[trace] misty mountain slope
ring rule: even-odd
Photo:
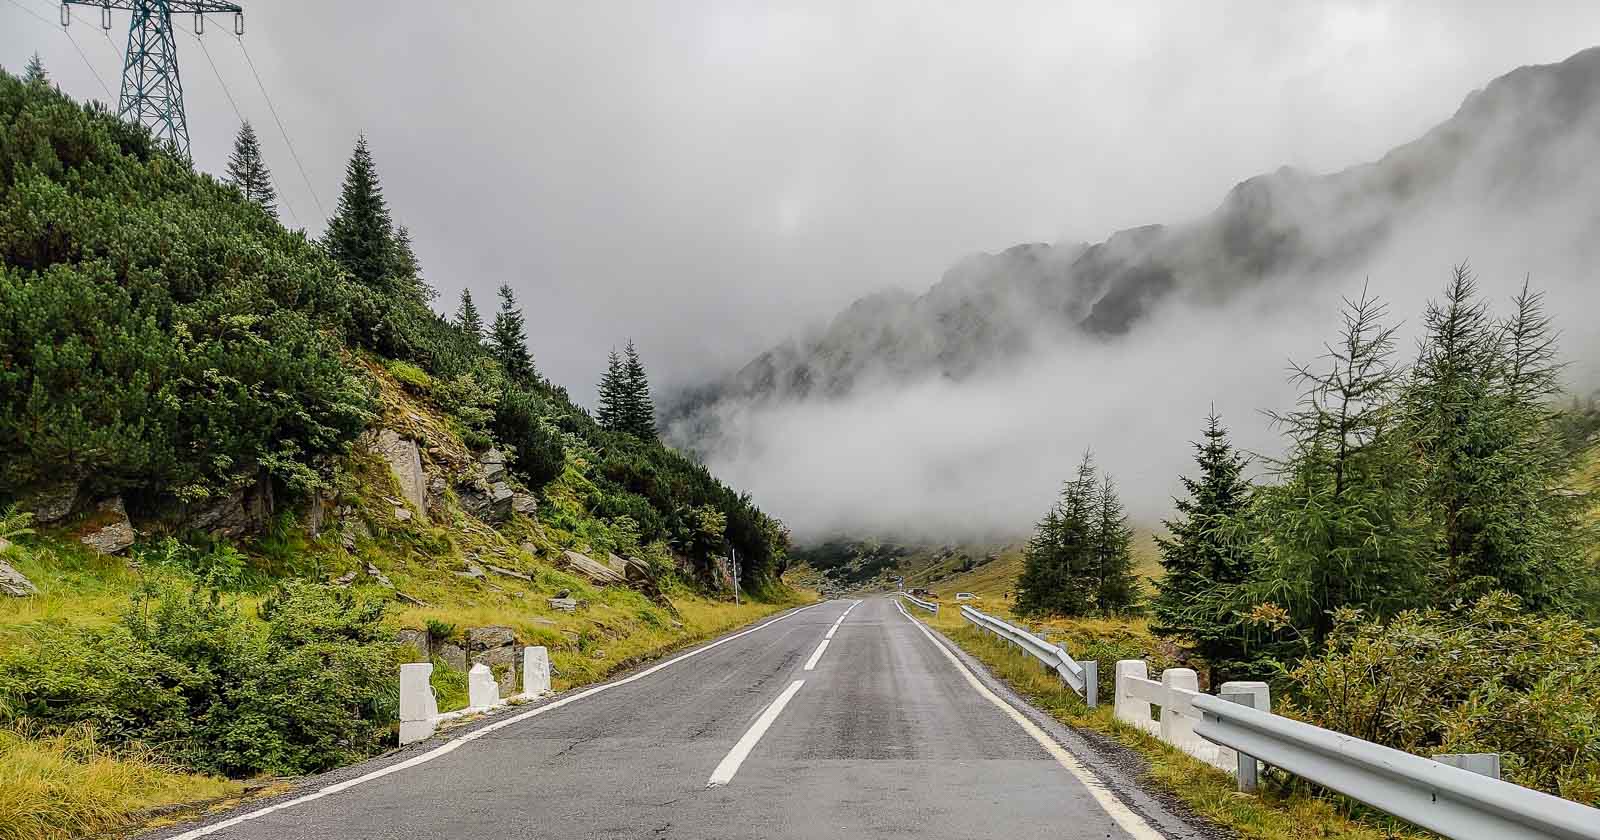
[[[1376,161],[1321,176],[1286,167],[1234,186],[1215,210],[1200,219],[1170,226],[1152,225],[1120,231],[1101,243],[1026,244],[962,259],[922,296],[893,291],[858,300],[821,329],[783,342],[753,359],[730,377],[684,393],[668,413],[679,443],[705,450],[717,402],[837,397],[881,384],[932,378],[966,379],[995,363],[1025,354],[1039,342],[1067,336],[1111,337],[1124,334],[1160,307],[1177,299],[1201,305],[1219,305],[1264,288],[1291,294],[1297,284],[1313,284],[1358,273],[1375,253],[1442,206],[1487,206],[1510,212],[1534,208],[1576,183],[1570,162],[1600,169],[1600,158],[1592,154],[1600,127],[1600,48],[1591,48],[1557,64],[1525,67],[1506,74],[1468,96],[1452,118]]]

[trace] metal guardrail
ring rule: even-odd
[[[940,606],[936,603],[923,601],[905,592],[897,593],[916,606],[933,614],[937,615]]]
[[[1088,707],[1093,708],[1097,705],[1097,692],[1098,674],[1097,663],[1091,660],[1080,662],[1072,658],[1065,649],[1041,639],[1022,629],[968,606],[962,605],[960,609],[962,616],[979,629],[988,631],[1015,644],[1059,674],[1063,681],[1084,699]]]
[[[1193,730],[1199,736],[1270,764],[1439,834],[1459,840],[1537,840],[1544,838],[1600,840],[1600,810],[1558,797],[1239,704],[1220,697],[1197,694],[1189,700],[1202,717]]]

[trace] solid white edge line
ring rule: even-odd
[[[1117,824],[1136,840],[1164,840],[1163,836],[1146,821],[1108,791],[1098,777],[1094,776],[1081,762],[1032,721],[982,683],[962,661],[931,633],[923,623],[904,610],[896,599],[896,607],[955,667],[972,687],[993,704],[1002,710],[1048,752],[1056,762],[1074,776]]]
[[[823,639],[806,663],[803,669],[805,671],[812,671],[815,667],[826,649],[830,643],[828,639]]]
[[[498,730],[612,688],[628,684],[680,662],[826,603],[822,602],[793,610],[756,626],[722,638],[618,680],[594,686],[574,694],[469,732],[427,752],[361,776],[324,787],[312,793],[263,808],[213,824],[197,828],[171,837],[166,840],[195,840],[260,817],[339,792],[427,762],[452,752],[463,744]]]
[[[730,782],[744,761],[805,681],[802,679],[793,681],[760,715],[713,771],[707,783],[708,788],[726,785]]]

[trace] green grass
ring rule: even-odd
[[[0,729],[0,840],[55,840],[123,830],[142,822],[142,812],[177,803],[201,802],[241,794],[244,785],[216,777],[186,773],[162,762],[146,749],[111,751],[97,743],[92,727],[78,727],[66,733],[32,738],[18,731]]]
[[[1354,840],[1425,837],[1385,817],[1373,817],[1370,821],[1353,819],[1342,810],[1345,801],[1325,799],[1308,794],[1302,787],[1267,781],[1260,796],[1238,794],[1234,777],[1168,746],[1142,731],[1114,720],[1109,703],[1091,711],[1056,675],[1041,668],[1036,660],[1009,644],[965,626],[956,626],[944,615],[931,623],[1035,706],[1068,725],[1098,733],[1138,753],[1148,764],[1143,781],[1174,794],[1198,815],[1245,838],[1264,840],[1311,840],[1315,838],[1348,838]]]

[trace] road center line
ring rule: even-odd
[[[192,840],[213,834],[274,812],[304,804],[421,764],[450,753],[464,744],[516,723],[545,713],[609,689],[631,683],[663,669],[821,605],[813,604],[786,613],[756,626],[717,640],[619,680],[601,684],[469,732],[429,751],[358,777],[324,787],[312,793],[170,837],[168,840]],[[797,682],[791,689],[799,688]]]
[[[707,784],[708,788],[725,785],[730,782],[743,762],[805,681],[802,679],[793,681],[761,714],[714,770]]]
[[[825,635],[824,640],[831,640],[845,618],[861,601],[857,600],[850,605],[839,617],[830,628]]]
[[[824,639],[817,647],[804,666],[804,671],[812,671],[829,645],[829,640]]]
[[[924,623],[909,614],[896,599],[896,608],[930,640],[976,691],[1005,713],[1022,728],[1062,766],[1082,784],[1096,801],[1120,827],[1136,840],[1165,840],[1161,834],[1107,790],[1099,778],[1095,776],[1075,757],[1020,711],[997,695],[979,680],[965,664],[928,630]]]

